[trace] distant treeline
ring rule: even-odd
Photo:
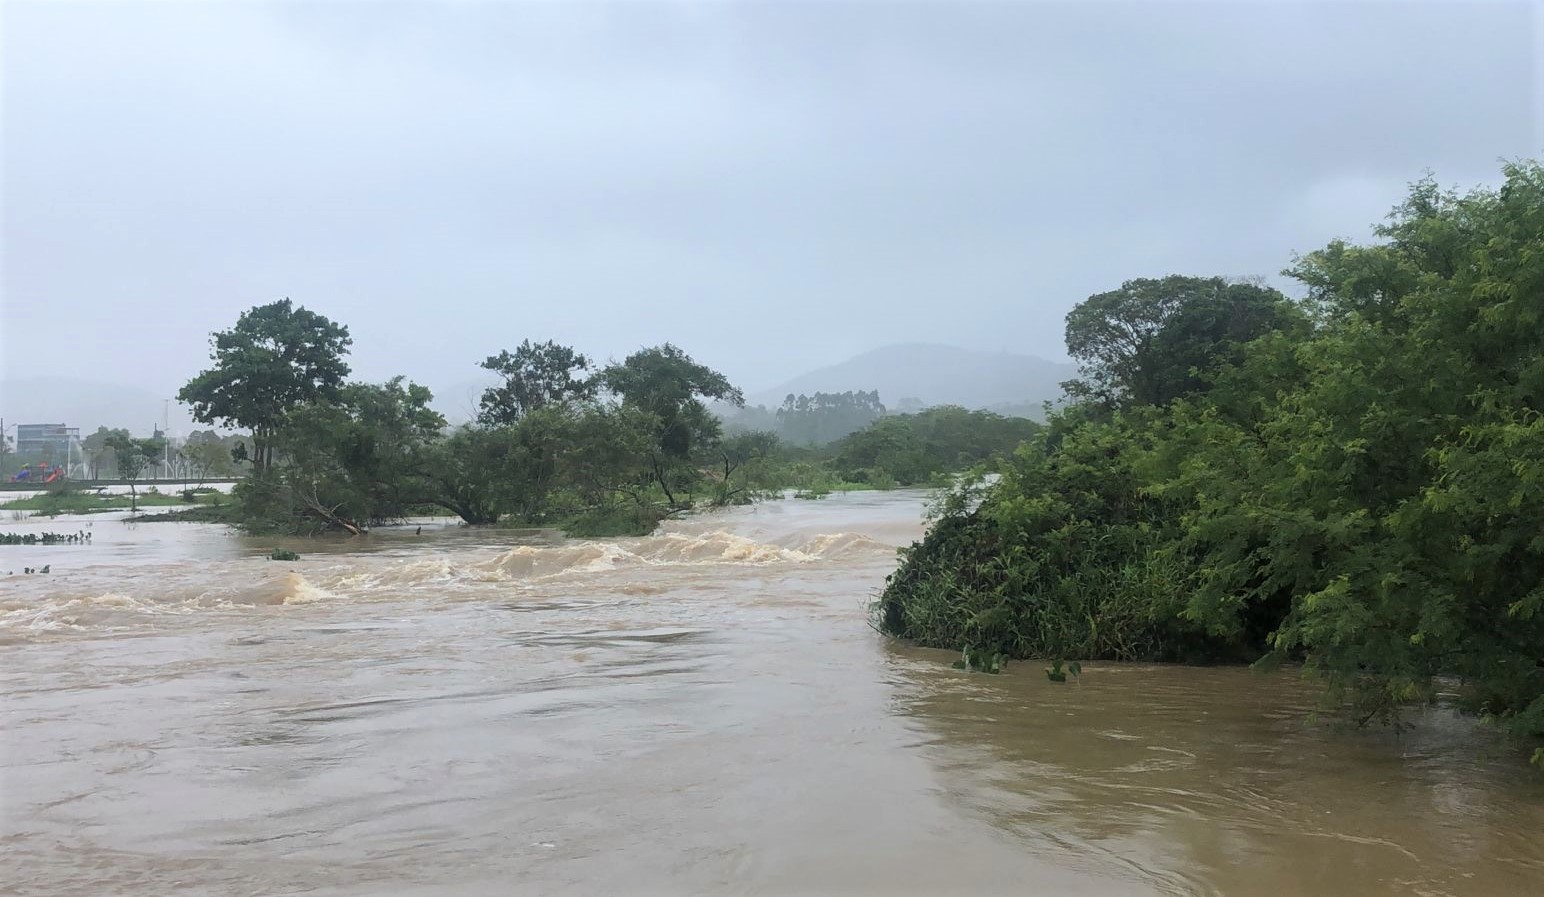
[[[760,405],[735,409],[724,416],[726,428],[732,431],[764,430],[775,433],[783,441],[796,446],[819,446],[826,445],[863,428],[884,416],[887,412],[878,392],[861,390],[837,393],[789,394],[778,408],[770,410]]]
[[[251,438],[243,434],[220,434],[212,430],[193,432],[179,444],[161,443],[156,455],[154,469],[145,471],[144,475],[161,475],[183,478],[193,481],[240,476],[245,472],[241,462],[245,443]],[[80,451],[72,456],[52,446],[43,451],[19,455],[11,450],[0,455],[0,476],[8,478],[22,467],[40,463],[62,466],[72,462],[80,467],[71,469],[86,479],[126,479],[125,471],[120,470],[118,444],[133,437],[127,429],[103,426],[80,440]],[[161,433],[150,438],[164,438]]]
[[[878,391],[857,390],[837,393],[789,394],[778,408],[772,409],[760,405],[718,410],[729,433],[761,430],[773,432],[783,441],[792,445],[814,447],[825,446],[862,429],[897,410],[909,414],[925,411],[927,406],[915,399],[902,399],[898,409],[884,405]],[[1037,418],[1044,411],[1042,406],[1027,402],[990,410],[1000,417]]]
[[[888,417],[874,392],[789,400],[783,419],[809,437],[794,444],[767,430],[726,431],[708,403],[743,407],[740,389],[672,344],[643,349],[609,365],[598,365],[571,347],[527,341],[480,363],[501,380],[483,393],[476,421],[453,429],[430,406],[430,391],[399,376],[381,384],[349,382],[347,357],[352,341],[347,328],[286,299],[243,312],[233,328],[213,335],[212,367],[192,379],[179,393],[199,421],[249,431],[234,446],[234,456],[252,468],[223,512],[233,522],[255,531],[316,532],[332,528],[352,532],[417,514],[450,512],[473,524],[553,525],[583,535],[646,533],[667,516],[693,508],[744,503],[789,489],[814,498],[836,489],[947,483],[948,474],[991,462],[1034,432],[1034,423],[950,407]],[[863,410],[855,432],[844,430],[855,407]]]
[[[1134,280],[1080,303],[1067,317],[1067,346],[1083,374],[1070,388],[1078,398],[1018,451],[995,484],[964,487],[890,580],[875,610],[884,630],[929,644],[991,655],[1075,659],[1302,661],[1361,721],[1392,715],[1400,706],[1457,686],[1465,705],[1527,735],[1544,735],[1544,280],[1544,170],[1534,163],[1507,166],[1502,187],[1459,194],[1418,182],[1371,246],[1336,242],[1298,259],[1288,272],[1307,292],[1298,302],[1260,284],[1191,277]]]

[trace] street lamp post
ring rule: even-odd
[[[163,420],[162,433],[164,448],[164,456],[163,465],[165,478],[171,479],[172,475],[171,456],[171,435],[169,431],[169,411],[170,399],[163,399]]]

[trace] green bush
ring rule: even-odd
[[[1364,722],[1434,698],[1441,678],[1456,682],[1462,705],[1533,738],[1544,733],[1544,495],[1544,231],[1544,167],[1530,163],[1507,166],[1504,186],[1460,195],[1418,182],[1370,247],[1334,243],[1299,260],[1290,273],[1308,288],[1301,304],[1268,289],[1210,278],[1139,280],[1091,298],[1068,317],[1069,352],[1080,362],[1082,401],[1052,416],[1044,433],[1024,444],[985,493],[961,490],[888,582],[874,609],[883,630],[928,644],[1050,659],[1297,660],[1324,680],[1329,697]]]
[[[645,536],[653,533],[665,515],[659,509],[622,505],[616,507],[589,511],[576,516],[565,522],[561,528],[569,537],[591,538],[631,536]]]

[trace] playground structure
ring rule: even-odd
[[[24,467],[9,479],[14,483],[27,483],[50,484],[66,477],[66,472],[63,467],[40,462],[34,465]]]

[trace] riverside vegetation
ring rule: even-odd
[[[823,446],[799,445],[767,430],[727,431],[709,405],[742,406],[742,392],[668,342],[601,367],[569,347],[526,341],[481,363],[502,380],[484,393],[477,421],[452,429],[429,405],[430,391],[399,376],[381,384],[347,382],[348,328],[284,300],[244,312],[234,328],[214,335],[213,364],[180,392],[199,421],[250,431],[235,456],[252,468],[216,516],[257,532],[353,531],[427,511],[450,512],[473,524],[553,525],[582,536],[648,533],[665,517],[698,507],[744,503],[787,488],[814,499],[845,488],[949,483],[963,469],[974,473],[940,499],[928,534],[906,551],[873,608],[879,629],[924,644],[961,650],[966,668],[997,670],[1007,658],[1044,657],[1053,682],[1092,659],[1304,664],[1356,721],[1389,720],[1450,684],[1466,707],[1529,739],[1544,735],[1544,498],[1544,174],[1536,162],[1506,165],[1501,188],[1460,193],[1419,181],[1369,246],[1338,241],[1298,259],[1285,273],[1303,286],[1300,300],[1256,282],[1184,276],[1132,280],[1080,303],[1067,317],[1067,348],[1082,373],[1046,425],[953,408],[889,416],[871,393],[790,397],[775,417],[780,432],[808,440],[858,428]]]
[[[6,511],[32,511],[44,516],[88,514],[120,510],[136,511],[143,507],[177,507],[189,505],[218,506],[227,498],[214,489],[206,487],[193,488],[174,494],[161,492],[153,487],[146,492],[126,495],[81,488],[69,481],[63,481],[36,495],[10,501],[3,505]]]
[[[927,537],[907,551],[874,608],[878,623],[888,633],[978,656],[1180,661],[1302,662],[1358,721],[1393,718],[1402,705],[1433,700],[1439,687],[1458,690],[1463,705],[1529,738],[1544,735],[1544,413],[1544,169],[1529,163],[1508,165],[1500,189],[1456,193],[1419,181],[1369,246],[1336,242],[1298,259],[1288,272],[1307,292],[1300,302],[1258,284],[1184,277],[1131,281],[1079,304],[1067,317],[1067,346],[1083,375],[1068,387],[1075,399],[1017,451],[996,482],[963,485],[940,504]]]
[[[450,512],[471,525],[559,526],[573,536],[648,534],[664,518],[693,508],[741,504],[791,489],[816,499],[841,489],[940,484],[962,469],[989,466],[1036,430],[1034,422],[952,407],[883,417],[826,445],[795,445],[766,430],[727,431],[708,404],[743,405],[742,391],[671,343],[641,350],[603,367],[568,346],[528,340],[481,363],[501,380],[483,393],[476,421],[453,429],[430,405],[431,391],[400,376],[380,384],[348,382],[349,329],[286,299],[243,312],[233,328],[213,335],[212,367],[193,378],[179,393],[200,422],[242,429],[251,435],[235,447],[235,458],[251,466],[227,505],[146,519],[222,519],[254,532],[303,534],[334,530],[352,533],[417,514]],[[798,433],[830,432],[830,401],[788,407],[781,421]],[[863,395],[866,410],[883,410],[872,393]]]

